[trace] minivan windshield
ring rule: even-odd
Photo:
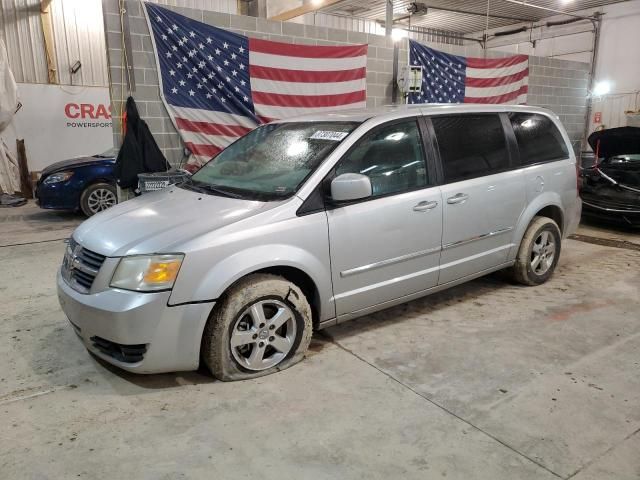
[[[359,124],[355,122],[293,122],[269,124],[258,127],[226,148],[194,174],[191,179],[183,184],[183,188],[192,188],[215,194],[259,200],[275,200],[285,198],[295,193],[305,180],[322,162]]]

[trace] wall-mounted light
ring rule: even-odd
[[[324,2],[324,0],[311,0],[311,4],[315,6],[319,6],[323,4]]]
[[[404,29],[394,28],[392,31],[392,37],[393,41],[398,41],[408,36],[408,32]]]
[[[602,81],[596,82],[596,83],[593,89],[593,95],[598,96],[602,96],[608,94],[611,90],[611,83],[608,81],[604,80]]]
[[[71,74],[75,74],[81,69],[82,65],[80,61],[76,61],[70,68],[70,70]]]

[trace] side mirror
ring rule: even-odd
[[[356,173],[346,173],[338,176],[331,181],[331,196],[334,201],[341,202],[357,200],[369,197],[372,195],[372,187],[370,179],[368,176]]]

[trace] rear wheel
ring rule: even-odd
[[[224,381],[238,380],[257,377],[285,369],[300,361],[304,356],[310,342],[312,331],[312,320],[311,309],[302,291],[294,284],[278,276],[267,274],[255,274],[242,279],[228,291],[214,308],[203,333],[202,348],[202,358],[215,377]]]
[[[547,281],[552,275],[558,262],[561,248],[561,235],[559,227],[552,219],[545,217],[535,217],[527,229],[521,243],[512,272],[515,280],[526,285],[538,285]]]
[[[117,195],[115,186],[105,183],[98,183],[88,186],[82,193],[80,201],[80,206],[84,214],[89,217],[109,208],[113,206],[117,203]]]

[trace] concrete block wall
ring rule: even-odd
[[[581,62],[541,57],[530,56],[529,66],[530,70],[529,82],[528,103],[550,109],[557,114],[565,127],[574,147],[574,151],[579,154],[585,129],[588,97],[588,86],[590,70],[590,64]]]
[[[393,42],[390,38],[378,35],[288,22],[277,22],[259,18],[177,7],[167,7],[191,18],[250,37],[297,44],[321,45],[368,44],[367,75],[367,106],[372,107],[390,104],[392,98]],[[147,23],[140,2],[136,0],[127,0],[132,50],[130,63],[133,67],[136,89],[133,93],[141,115],[147,122],[159,145],[172,164],[179,164],[184,158],[182,143],[161,101],[155,59]],[[589,65],[543,58],[531,57],[530,92],[529,103],[548,107],[560,115],[570,131],[571,139],[579,143],[584,125],[584,114],[586,107],[586,83],[584,75]],[[103,0],[111,83],[111,96],[114,115],[114,145],[121,145],[120,122],[117,117],[127,96],[126,83],[123,79],[123,55],[118,0]],[[504,57],[512,54],[498,51],[485,51],[474,45],[429,44],[434,48],[458,55],[471,56]],[[406,39],[399,44],[399,60],[400,66],[407,61],[408,43]]]

